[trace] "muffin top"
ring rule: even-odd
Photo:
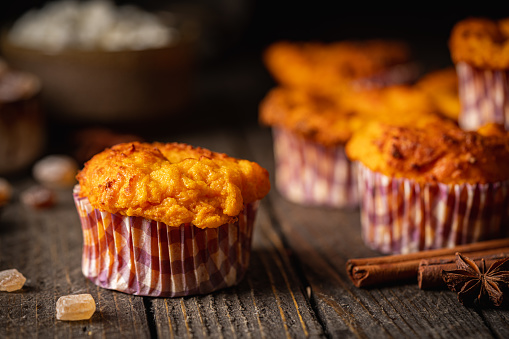
[[[458,91],[458,79],[455,68],[449,68],[438,70],[427,74],[420,79],[416,85],[420,89],[428,95],[430,99],[435,105],[439,113],[446,117],[456,121],[458,120],[459,114],[461,109]]]
[[[481,184],[509,180],[509,133],[504,130],[503,126],[492,124],[484,126],[476,132],[468,132],[462,130],[451,122],[417,122],[414,127],[397,127],[380,123],[371,124],[354,135],[346,146],[346,152],[350,159],[359,161],[371,170],[392,177],[401,177],[415,180],[420,183],[439,182],[446,184]]]
[[[288,42],[284,41],[271,44],[264,54],[264,61],[269,71],[278,82],[284,86],[300,88],[320,92],[327,91],[330,87],[339,88],[349,85],[352,80],[369,77],[384,72],[390,67],[408,62],[410,58],[410,52],[405,44],[393,41],[372,40],[368,41],[345,41],[332,43],[304,42]]]
[[[509,69],[509,18],[497,21],[480,18],[469,18],[459,22],[453,27],[450,38],[449,45],[452,59],[454,63],[465,62],[479,68],[496,69]]]
[[[284,128],[309,140],[328,146],[343,144],[350,138],[356,124],[360,123],[358,117],[342,108],[339,102],[331,97],[315,95],[303,90],[278,87],[270,91],[261,103],[259,116],[260,122],[266,125]]]
[[[188,145],[175,143],[151,143],[130,142],[116,145],[97,154],[88,161],[77,176],[80,186],[80,197],[87,197],[94,208],[111,213],[117,213],[127,216],[137,216],[165,223],[169,226],[179,226],[183,224],[191,223],[201,228],[212,228],[235,221],[245,204],[261,199],[267,194],[270,188],[268,172],[257,164],[246,160],[237,159],[201,148],[194,148]]]
[[[429,120],[440,119],[434,112],[434,107],[424,92],[408,86],[396,86],[384,88],[360,91],[342,92],[334,96],[330,95],[320,95],[302,90],[279,87],[271,90],[260,104],[260,122],[266,125],[284,128],[308,140],[327,146],[332,146],[344,144],[349,140],[354,132],[369,122],[374,120],[401,125],[411,124],[416,120]]]

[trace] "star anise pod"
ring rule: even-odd
[[[501,306],[503,302],[504,291],[509,289],[509,257],[498,260],[491,265],[487,271],[484,257],[479,266],[472,260],[456,252],[456,259],[457,269],[452,271],[442,271],[442,276],[449,289],[458,293],[458,300],[465,305],[472,305],[477,300],[481,305],[490,304],[497,306]]]

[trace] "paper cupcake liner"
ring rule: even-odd
[[[328,148],[316,143],[304,140],[283,129],[273,128],[276,177],[276,186],[278,190],[284,197],[293,202],[308,205],[320,205],[332,207],[353,207],[358,205],[357,185],[355,165],[347,158],[343,146],[332,147]]]
[[[469,184],[449,185],[440,183],[428,184],[420,184],[410,179],[388,177],[378,172],[374,172],[359,163],[358,170],[361,213],[362,236],[365,243],[370,247],[383,253],[409,253],[424,250],[448,247],[502,237],[509,236],[509,181],[485,184]]]
[[[158,297],[175,297],[209,293],[219,289],[235,285],[242,279],[249,265],[252,233],[258,202],[246,204],[236,223],[225,224],[219,227],[202,229],[190,224],[184,224],[178,227],[170,227],[163,223],[145,219],[140,217],[129,217],[100,211],[92,207],[87,198],[78,197],[79,185],[74,188],[74,199],[81,221],[84,241],[82,260],[82,273],[98,286],[131,294]]]
[[[0,175],[11,174],[22,169],[28,168],[36,159],[42,155],[45,147],[46,135],[44,124],[44,117],[39,102],[39,96],[29,98],[12,102],[2,102],[0,109]]]
[[[459,84],[459,94],[461,105],[461,113],[459,117],[459,124],[461,128],[468,130],[475,130],[487,123],[493,122],[503,124],[509,130],[509,72],[504,70],[498,70],[478,69],[466,63],[463,62],[456,65]]]

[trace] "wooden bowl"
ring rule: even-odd
[[[161,48],[134,51],[66,50],[53,54],[38,50],[17,46],[10,42],[4,33],[1,43],[1,48],[6,60],[14,67],[32,72],[40,78],[42,83],[42,100],[49,113],[64,121],[110,123],[139,121],[164,115],[178,114],[188,103],[190,96],[191,77],[193,60],[193,40],[184,38],[178,45]]]

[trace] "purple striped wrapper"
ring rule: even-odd
[[[448,247],[502,237],[509,236],[509,181],[484,184],[448,184],[436,183],[420,184],[410,179],[389,177],[370,170],[361,164],[358,165],[361,214],[362,236],[365,243],[370,247],[383,253],[409,253],[418,251]]]
[[[487,123],[497,123],[504,124],[507,130],[509,127],[509,72],[505,70],[498,70],[478,69],[466,63],[462,62],[456,65],[459,84],[459,94],[461,105],[461,113],[458,121],[461,128],[468,130],[475,130]]]
[[[276,175],[276,185],[280,193],[289,200],[296,203],[307,205],[319,205],[333,207],[354,207],[358,205],[356,173],[355,166],[347,157],[343,146],[327,147],[298,137],[286,130],[278,128],[273,128]]]
[[[81,221],[84,241],[82,259],[82,273],[98,286],[131,294],[158,297],[174,297],[208,293],[237,284],[243,277],[249,265],[252,233],[258,202],[245,205],[236,223],[225,224],[216,228],[199,228],[191,224],[184,224],[178,227],[170,227],[163,223],[138,217],[129,217],[100,211],[92,207],[87,198],[79,197],[79,185],[74,188],[74,199]]]

